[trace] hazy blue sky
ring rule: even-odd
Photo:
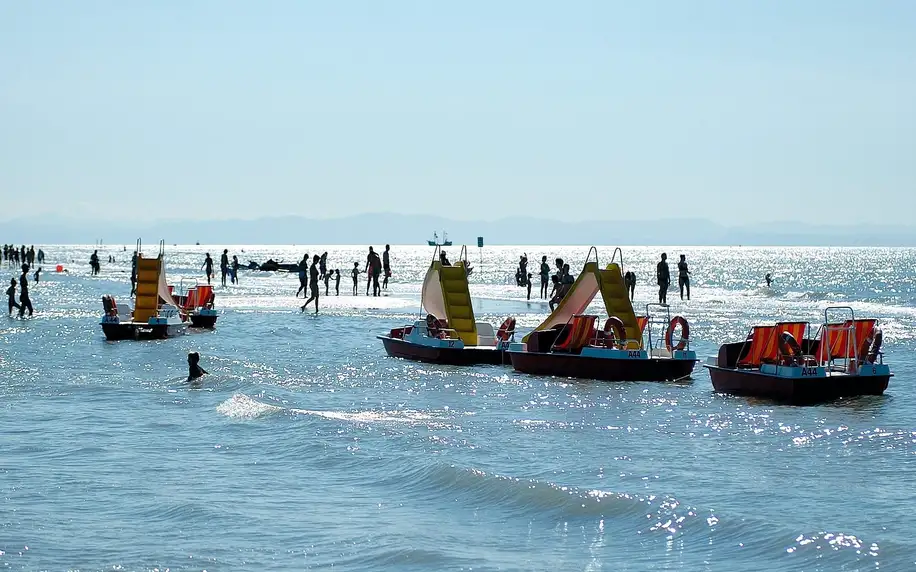
[[[536,214],[565,220],[699,216],[722,222],[789,220],[911,223],[916,199],[916,1],[645,1],[545,2],[539,1],[387,2],[223,1],[4,1],[0,3],[0,219],[34,214],[83,217],[248,218],[276,212],[327,218],[363,212],[437,213],[463,219]]]

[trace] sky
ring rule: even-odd
[[[78,2],[0,2],[0,198],[0,220],[26,217],[99,220],[111,215],[123,220],[254,218],[279,214],[328,219],[372,211],[438,215],[464,220],[530,216],[568,221],[696,217],[733,225],[781,221],[915,225],[916,190],[916,2],[820,0],[568,1],[517,0],[448,2],[167,0],[136,2],[82,0]]]

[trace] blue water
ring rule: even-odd
[[[303,252],[330,251],[330,266],[344,273],[340,297],[322,298],[320,315],[298,313],[296,276],[242,271],[240,285],[217,290],[218,330],[160,342],[105,342],[98,324],[103,293],[126,300],[129,251],[102,249],[121,259],[90,278],[87,247],[47,247],[46,279],[32,288],[35,318],[0,320],[0,567],[12,570],[294,570],[329,568],[348,570],[910,570],[916,568],[916,549],[909,523],[916,512],[916,358],[916,249],[685,249],[693,274],[693,301],[668,300],[691,321],[693,346],[702,355],[713,354],[720,342],[742,339],[751,323],[787,317],[817,320],[827,305],[848,304],[884,325],[886,357],[896,375],[887,394],[809,408],[714,394],[704,369],[686,383],[606,383],[526,376],[501,367],[439,367],[389,359],[374,336],[417,316],[419,284],[430,255],[428,248],[394,247],[390,295],[379,298],[351,297],[348,268],[365,257],[362,247],[229,247],[241,258],[298,260]],[[506,247],[473,252],[472,293],[484,318],[497,322],[511,313],[530,329],[547,313],[545,303],[524,301],[521,289],[509,285],[518,254],[564,256],[576,268],[582,265],[586,248]],[[171,281],[199,279],[204,247],[169,247],[168,266]],[[655,291],[648,283],[659,249],[629,248],[624,262],[638,273],[637,300],[643,305]],[[210,374],[199,388],[185,385],[187,351],[199,350]],[[777,279],[772,290],[760,286],[767,270]],[[59,261],[71,272],[59,275],[49,272]]]

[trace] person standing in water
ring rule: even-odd
[[[315,254],[309,271],[309,280],[310,296],[300,310],[303,312],[310,303],[314,300],[315,304],[315,313],[318,314],[319,284],[319,265],[320,257]]]
[[[341,276],[339,269],[335,269],[334,271],[335,277],[335,288],[336,296],[339,296],[339,288],[340,284]]]
[[[29,270],[28,265],[24,264],[22,267],[22,273],[19,280],[20,292],[20,303],[19,318],[23,317],[26,309],[28,309],[30,318],[33,314],[33,309],[28,290],[28,281],[27,274]]]
[[[690,298],[690,283],[688,266],[687,264],[685,255],[681,253],[678,265],[679,285],[681,301],[684,299],[684,291],[686,287],[687,299],[689,302]]]
[[[100,273],[100,264],[98,254],[96,249],[90,257],[91,275],[95,276]]]
[[[371,287],[373,292],[373,296],[379,296],[381,289],[379,283],[379,275],[381,274],[382,266],[381,261],[378,255],[370,245],[365,270],[368,274],[367,279],[367,288],[366,295],[369,296],[369,288]]]
[[[630,299],[633,300],[635,296],[635,287],[636,279],[635,274],[631,271],[627,271],[624,276],[624,283]]]
[[[353,285],[352,295],[358,296],[358,276],[360,272],[358,268],[358,262],[354,262],[354,266],[351,272],[352,279]]]
[[[390,245],[386,243],[382,258],[383,280],[382,289],[387,290],[389,279],[391,275],[390,260]]]
[[[667,254],[662,252],[660,261],[657,265],[657,281],[659,288],[659,304],[667,304],[667,291],[670,285],[670,271],[667,262]]]
[[[527,279],[527,300],[530,301],[532,284],[532,274],[528,272]]]
[[[17,282],[15,278],[11,278],[10,285],[6,292],[8,296],[8,314],[12,316],[13,308],[21,309],[21,306],[17,303],[15,299],[16,289]]]
[[[231,268],[231,280],[233,284],[238,284],[238,272],[240,265],[238,260],[237,255],[233,255],[232,259]]]
[[[207,284],[210,285],[213,272],[213,261],[208,251],[205,255],[205,260],[201,267],[203,269],[205,269],[207,280]]]
[[[324,275],[323,279],[325,287],[326,292],[325,293],[326,296],[329,296],[329,285],[331,277],[332,272],[326,272]]]
[[[137,260],[138,256],[137,251],[133,251],[131,263],[131,274],[130,278],[131,284],[131,289],[130,296],[134,296],[136,294],[137,274]]]
[[[547,257],[545,254],[542,259],[539,272],[541,284],[540,289],[540,297],[543,299],[547,299],[548,293],[548,289],[550,278],[550,268],[547,262]]]
[[[770,273],[765,274],[765,278],[766,284],[768,288],[771,287],[772,282],[772,278]]]
[[[221,286],[225,288],[227,285],[227,281],[226,279],[229,272],[229,267],[228,250],[224,249],[220,259],[221,281]]]
[[[309,264],[308,253],[306,253],[298,265],[298,275],[300,286],[296,294],[297,299],[300,292],[303,293],[304,299],[306,295],[305,293],[308,283],[308,266]]]
[[[42,271],[42,267],[39,267],[34,273],[33,277],[35,282],[38,283],[40,282],[40,275]]]

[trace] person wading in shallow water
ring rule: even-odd
[[[12,316],[13,309],[21,309],[21,306],[17,303],[15,299],[16,289],[17,283],[15,278],[11,278],[10,285],[6,292],[8,296],[8,314]]]
[[[226,288],[227,284],[227,276],[229,272],[229,267],[228,250],[224,249],[220,259],[221,281],[221,286]]]
[[[187,359],[189,368],[189,372],[187,380],[189,382],[196,380],[208,373],[208,372],[199,366],[200,356],[199,352],[189,352]]]
[[[660,261],[657,265],[657,281],[659,288],[659,304],[667,304],[667,291],[670,285],[670,272],[667,262],[667,254],[662,252]]]
[[[318,314],[318,303],[320,287],[319,286],[319,269],[318,267],[320,258],[317,254],[313,256],[313,261],[309,270],[309,282],[310,296],[301,308],[302,313],[313,300],[315,303],[315,313]]]
[[[379,296],[381,292],[381,288],[378,280],[382,270],[382,264],[378,255],[370,245],[365,270],[368,274],[367,281],[367,287],[366,294],[368,297],[370,287],[372,288],[373,296]]]
[[[391,277],[390,256],[390,245],[386,244],[382,259],[383,274],[383,278],[382,289],[387,290],[389,279]]]
[[[305,293],[308,283],[308,270],[309,262],[308,253],[306,253],[298,265],[298,275],[300,286],[295,296],[298,297],[299,293],[303,293],[303,297],[307,296]]]
[[[678,265],[679,287],[681,300],[684,300],[684,292],[686,287],[687,299],[689,302],[690,298],[690,286],[689,271],[685,255],[681,253]]]
[[[30,318],[33,314],[33,309],[28,290],[28,280],[27,276],[29,269],[28,265],[24,264],[22,267],[22,273],[19,280],[20,290],[20,303],[19,318],[23,317],[26,309],[28,309]]]
[[[352,295],[358,296],[358,277],[360,273],[358,266],[358,262],[354,262],[354,266],[351,272],[352,279],[353,285]]]
[[[207,280],[207,285],[211,284],[211,280],[213,273],[213,261],[209,253],[206,253],[204,262],[201,267],[201,268],[205,269]]]

